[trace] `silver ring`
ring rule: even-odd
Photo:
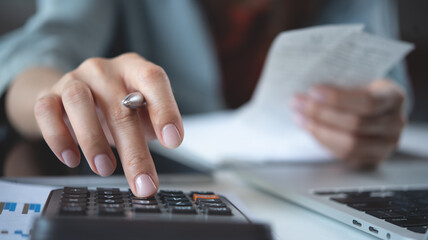
[[[146,103],[145,102],[144,96],[139,92],[135,92],[128,94],[122,101],[122,105],[131,109],[136,109],[145,106]]]

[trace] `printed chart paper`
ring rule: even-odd
[[[46,200],[50,192],[54,187],[13,183],[5,181],[0,181],[0,239],[5,240],[13,240],[30,239],[30,231],[34,218],[40,215]]]

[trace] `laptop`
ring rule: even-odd
[[[428,226],[428,160],[400,155],[386,162],[374,171],[355,171],[348,168],[339,162],[300,164],[284,163],[237,169],[237,173],[248,182],[275,195],[289,200],[297,204],[382,239],[390,240],[395,239],[423,239]]]

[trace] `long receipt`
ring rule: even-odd
[[[395,65],[413,48],[411,44],[379,37],[363,32],[363,25],[334,25],[330,26],[318,27],[281,33],[275,40],[271,48],[258,86],[251,104],[258,106],[253,109],[268,108],[274,108],[272,114],[289,114],[289,111],[283,111],[284,106],[275,102],[286,102],[296,93],[305,91],[317,84],[329,84],[344,87],[350,87],[363,86],[380,77],[384,77],[391,68]]]
[[[403,57],[414,48],[411,44],[403,42],[379,37],[363,32],[363,25],[347,25],[322,26],[284,32],[277,36],[270,49],[258,85],[250,102],[235,111],[224,111],[208,114],[198,115],[184,118],[184,125],[186,134],[182,145],[179,149],[171,151],[174,156],[180,155],[192,158],[199,164],[202,162],[208,166],[213,166],[251,162],[255,163],[275,161],[324,161],[333,159],[332,155],[308,133],[294,124],[292,120],[292,112],[288,105],[290,99],[294,94],[307,91],[311,87],[318,84],[327,84],[345,87],[353,87],[366,85],[378,78],[384,77]]]

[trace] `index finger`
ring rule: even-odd
[[[175,148],[179,146],[183,139],[184,133],[181,116],[177,104],[175,100],[169,80],[166,74],[162,68],[152,63],[147,61],[135,54],[127,54],[117,57],[117,63],[123,66],[119,69],[123,70],[122,74],[127,88],[137,90],[143,94],[153,127],[154,130],[158,139],[162,145],[168,148]],[[125,57],[126,61],[123,60]]]
[[[111,132],[120,157],[125,175],[132,191],[137,197],[147,197],[156,193],[159,183],[157,173],[147,145],[143,128],[140,118],[137,111],[128,108],[122,105],[121,101],[127,94],[124,88],[110,86],[112,89],[108,92],[114,92],[114,88],[117,94],[101,95],[97,95],[97,100],[107,121],[108,126]]]

